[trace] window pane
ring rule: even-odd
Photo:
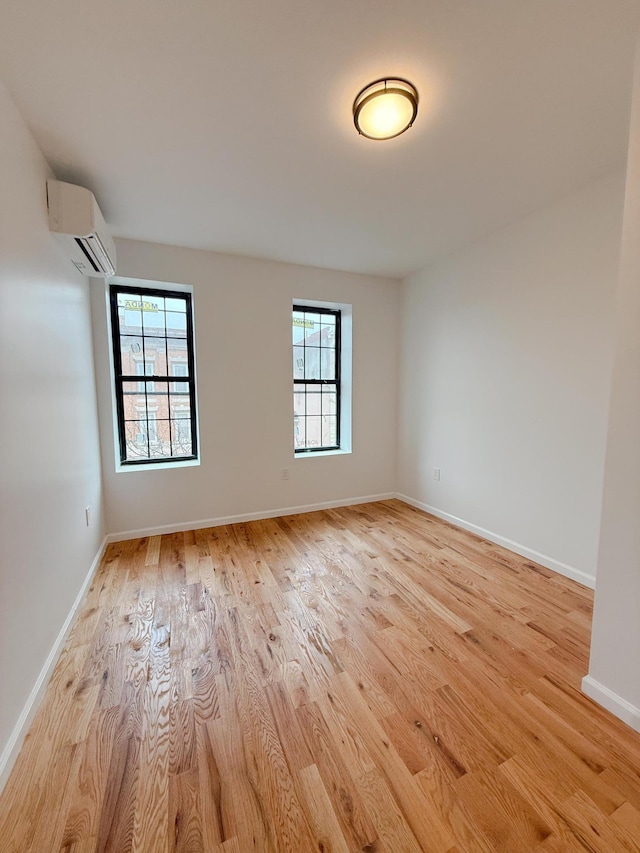
[[[318,346],[320,343],[320,332],[321,324],[320,315],[315,313],[309,313],[305,312],[304,317],[304,340],[306,346],[313,345]]]
[[[304,353],[304,379],[320,379],[320,347],[314,347],[306,346]]]
[[[186,299],[176,298],[171,298],[169,297],[165,299],[165,311],[173,311],[185,313],[187,308],[187,304]]]
[[[146,420],[142,421],[125,421],[126,461],[135,460],[143,458],[149,458],[149,452],[146,434],[147,434],[147,425]]]
[[[182,360],[187,361],[188,354],[187,343],[186,339],[172,338],[167,338],[167,351],[170,364],[171,363]]]
[[[148,423],[150,458],[162,458],[170,455],[170,431],[168,419],[161,419],[153,417],[150,412],[150,417]]]
[[[145,294],[141,296],[143,316],[143,322],[146,322],[147,319],[165,311],[165,300],[163,296],[154,294]]]
[[[333,415],[331,416],[324,416],[322,419],[322,445],[326,447],[337,445],[337,417]]]
[[[304,337],[304,312],[297,312],[293,311],[293,343],[295,344],[301,342]]]
[[[306,404],[305,385],[294,385],[294,418],[304,417]]]
[[[118,294],[118,315],[121,334],[142,334],[142,323],[141,298],[139,294],[121,294]]]
[[[156,411],[158,418],[168,418],[168,383],[163,381],[155,381],[155,387],[152,393],[147,388],[147,405],[149,411]]]
[[[128,308],[133,307],[140,311],[140,306],[141,298],[140,294],[118,293],[117,296],[117,304],[118,308]],[[137,302],[137,306],[133,304]]]
[[[293,346],[293,375],[294,379],[304,379],[304,367],[305,361],[304,352],[304,348],[300,346]]]
[[[294,449],[304,449],[306,446],[306,420],[303,414],[294,414]]]
[[[178,337],[182,337],[186,338],[187,333],[186,314],[184,313],[173,312],[167,311],[166,318],[167,336]]]
[[[165,301],[163,297],[150,296],[146,295],[142,297],[142,317],[144,334],[148,336],[165,336],[164,304]]]
[[[306,415],[321,415],[321,386],[307,386],[306,405]]]
[[[335,373],[335,349],[330,349],[322,348],[320,351],[321,365],[321,369],[320,367],[321,374],[320,378],[333,380],[336,378]]]
[[[337,415],[337,395],[336,386],[323,386],[322,397],[322,415]]]
[[[323,324],[322,324],[320,337],[322,346],[325,347],[335,348],[335,323],[330,325],[326,324],[323,317]]]
[[[191,418],[180,417],[171,421],[172,443],[172,456],[188,456],[192,454],[191,425]]]
[[[306,419],[306,446],[312,448],[317,448],[321,446],[322,442],[322,431],[321,424],[322,418],[319,416],[308,416]]]
[[[143,348],[142,337],[138,336],[123,335],[120,339],[120,351],[122,371],[122,375],[137,375],[136,362],[143,359]]]
[[[171,393],[170,398],[170,417],[173,419],[190,419],[191,415],[189,394],[184,395]]]
[[[123,396],[124,418],[127,422],[146,418],[146,406],[144,393],[144,389],[140,392],[139,387],[139,383],[123,383]]]
[[[152,370],[147,372],[147,375],[167,376],[167,370],[166,345],[166,340],[162,338],[144,337],[144,357],[146,362],[152,366]]]

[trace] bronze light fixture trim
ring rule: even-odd
[[[419,97],[416,87],[408,80],[396,77],[379,78],[366,86],[357,94],[353,104],[353,113],[354,123],[358,133],[370,139],[383,140],[397,137],[411,127],[417,115]]]

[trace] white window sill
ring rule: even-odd
[[[200,459],[194,459],[192,460],[186,460],[171,462],[127,465],[116,464],[116,473],[128,473],[142,471],[172,469],[179,468],[200,466]]]
[[[330,456],[349,455],[353,451],[341,448],[340,449],[320,451],[303,452],[294,452],[294,458],[296,459],[324,457]]]

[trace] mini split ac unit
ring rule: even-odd
[[[91,276],[109,277],[115,273],[116,263],[116,252],[114,243],[93,194],[87,188],[55,180],[47,180],[47,197],[49,217],[49,226],[75,267],[84,275]]]

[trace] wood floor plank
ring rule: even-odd
[[[316,765],[312,764],[300,770],[299,778],[304,798],[304,805],[312,827],[314,837],[317,841],[317,848],[324,853],[349,853],[349,849]]]
[[[0,850],[4,853],[200,853],[619,853],[640,852],[640,736],[582,694],[579,683],[587,668],[593,592],[532,562],[394,499],[377,503],[111,543],[94,578],[0,800]]]
[[[475,771],[456,781],[457,795],[461,797],[473,814],[476,822],[491,840],[498,850],[532,850],[553,833],[553,826],[547,823],[537,809],[525,801],[507,781],[501,779],[496,771]]]
[[[169,781],[169,798],[168,802],[169,814],[168,826],[169,830],[168,845],[168,853],[204,853],[204,847],[198,770],[194,769],[172,776]],[[160,851],[161,847],[150,847],[146,848]]]
[[[337,818],[350,849],[361,850],[374,843],[378,834],[370,816],[364,806],[359,788],[346,767],[343,745],[335,742],[317,703],[304,704],[297,712],[301,726]]]
[[[86,739],[80,752],[81,758],[78,777],[73,787],[72,798],[66,820],[61,847],[73,849],[87,843],[86,839],[97,838],[102,807],[105,797],[108,773],[110,768],[117,726],[120,715],[120,709],[115,707],[105,711],[100,711],[94,716]]]
[[[203,844],[206,850],[211,850],[223,843],[225,839],[225,829],[222,810],[222,788],[223,782],[220,769],[213,746],[212,740],[216,737],[205,724],[197,726],[198,772],[200,821],[202,830]]]
[[[400,805],[394,796],[386,779],[376,770],[358,775],[354,780],[367,811],[370,815],[376,834],[376,842],[361,849],[380,851],[387,853],[398,850],[406,851],[406,853],[418,853],[423,850],[431,853],[442,848],[429,845],[427,838],[425,844],[421,844],[414,834]]]
[[[225,777],[223,789],[223,822],[233,834],[230,838],[237,838],[237,845],[243,853],[275,853],[279,849],[276,836],[277,826],[273,825],[269,814],[264,810],[263,805],[246,772],[237,772]],[[226,840],[221,849],[225,848]]]
[[[23,848],[31,853],[47,849],[48,845],[55,851],[60,845],[64,830],[66,818],[73,794],[72,787],[75,783],[80,762],[80,749],[78,744],[72,744],[61,748],[55,756],[51,772],[47,777],[38,805],[30,817],[33,833],[30,846]]]

